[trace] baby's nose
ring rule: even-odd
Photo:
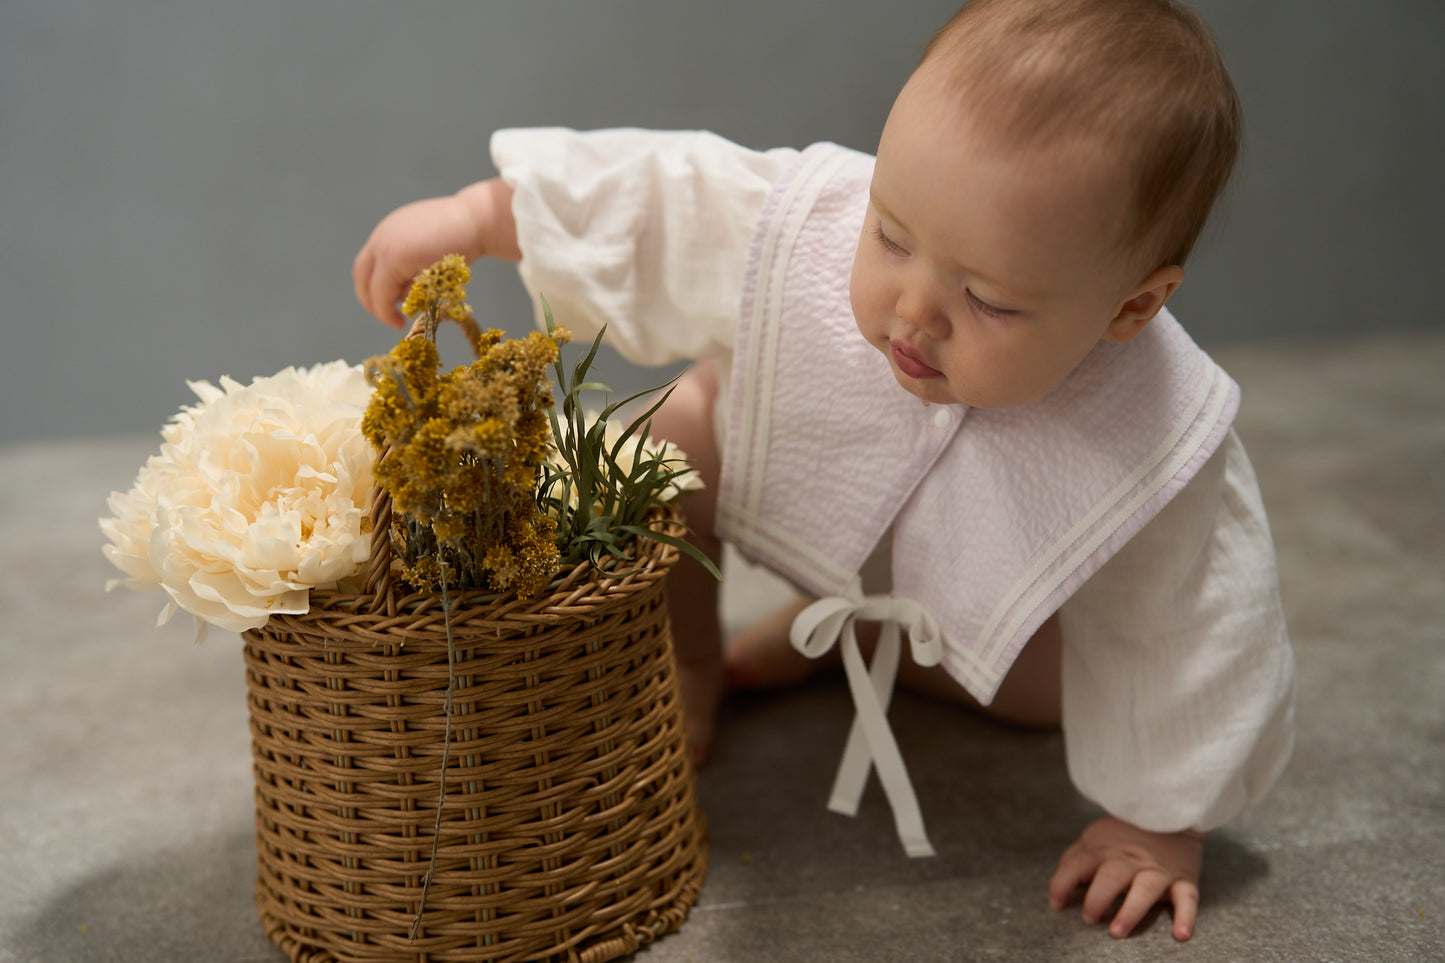
[[[912,327],[936,339],[946,337],[951,327],[948,314],[942,302],[925,285],[903,291],[898,301],[897,311],[900,318]]]

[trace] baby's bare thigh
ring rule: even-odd
[[[905,657],[900,664],[898,679],[912,688],[933,695],[963,702],[988,715],[1010,723],[1030,728],[1056,728],[1060,725],[1061,711],[1060,669],[1061,637],[1057,615],[1046,620],[1021,652],[1003,681],[992,702],[985,707],[969,694],[940,667],[923,667]]]

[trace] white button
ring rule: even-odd
[[[933,422],[934,426],[940,428],[946,427],[952,422],[952,416],[949,410],[941,408],[933,415]]]

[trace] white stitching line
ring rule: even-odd
[[[754,513],[735,505],[719,506],[720,515],[725,516],[734,532],[739,535],[745,531],[754,545],[775,555],[778,565],[786,565],[805,574],[811,570],[829,577],[831,582],[837,585],[845,585],[854,577],[854,573],[845,570],[828,557],[815,550],[803,540],[784,542],[787,532],[779,532]]]
[[[739,438],[739,451],[746,454],[747,474],[739,480],[740,505],[753,512],[761,502],[763,459],[766,449],[773,385],[772,364],[776,354],[777,326],[765,323],[781,311],[773,303],[781,301],[782,273],[788,263],[786,254],[778,265],[778,239],[791,219],[801,220],[796,209],[797,199],[817,170],[829,159],[827,151],[820,151],[813,157],[808,159],[792,181],[774,213],[760,255],[758,268],[759,284],[754,296],[746,370],[758,379],[752,390],[744,393]],[[789,253],[797,232],[796,228],[790,234],[785,252]],[[766,358],[766,367],[761,366],[760,357]]]
[[[819,195],[846,161],[847,156],[841,152],[820,151],[820,162],[807,172],[808,182],[805,189],[793,200],[785,245],[773,266],[773,283],[769,284],[770,303],[766,322],[768,335],[763,345],[764,354],[758,373],[763,375],[771,398],[771,389],[782,332],[783,299],[786,274],[794,246]],[[759,408],[756,427],[756,436],[760,454],[764,455],[771,435],[772,404]],[[750,508],[755,510],[761,506],[765,458],[758,458],[753,460],[752,473],[755,482]]]
[[[984,657],[990,661],[997,656],[999,650],[1018,630],[1027,617],[1052,594],[1065,579],[1150,498],[1157,494],[1198,451],[1211,433],[1227,403],[1230,393],[1218,367],[1210,362],[1204,388],[1192,404],[1183,429],[1175,434],[1172,456],[1166,463],[1151,456],[1152,464],[1135,472],[1129,480],[1135,484],[1152,471],[1159,469],[1154,479],[1125,503],[1111,505],[1107,511],[1099,513],[1109,515],[1054,573],[1052,577],[1031,591],[1027,604],[1014,607],[1015,614],[1005,630],[997,632],[984,647]],[[1203,418],[1198,416],[1208,403]]]
[[[1191,401],[1190,406],[1176,422],[1171,434],[1144,458],[1132,472],[1124,478],[1087,513],[1045,553],[1015,582],[1014,586],[995,608],[980,634],[979,638],[991,638],[998,625],[1030,586],[1034,585],[1071,545],[1075,544],[1106,514],[1114,509],[1118,503],[1169,455],[1189,429],[1203,406],[1211,386],[1210,380],[1206,377],[1202,388]]]

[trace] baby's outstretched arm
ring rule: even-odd
[[[511,205],[512,189],[498,177],[471,185],[452,196],[427,199],[408,204],[390,213],[378,224],[355,259],[352,272],[356,296],[366,310],[383,322],[399,329],[404,322],[396,304],[401,301],[416,274],[447,253],[461,253],[469,263],[485,256],[519,262],[521,257]]]
[[[1056,909],[1064,907],[1078,886],[1089,883],[1083,904],[1083,918],[1087,924],[1101,921],[1118,896],[1125,897],[1110,926],[1110,934],[1118,939],[1127,936],[1154,905],[1167,898],[1174,906],[1173,935],[1176,940],[1189,940],[1194,927],[1199,897],[1198,883],[1202,860],[1203,834],[1192,831],[1165,834],[1146,831],[1113,817],[1104,817],[1091,824],[1076,842],[1065,851],[1049,884],[1050,903]]]

